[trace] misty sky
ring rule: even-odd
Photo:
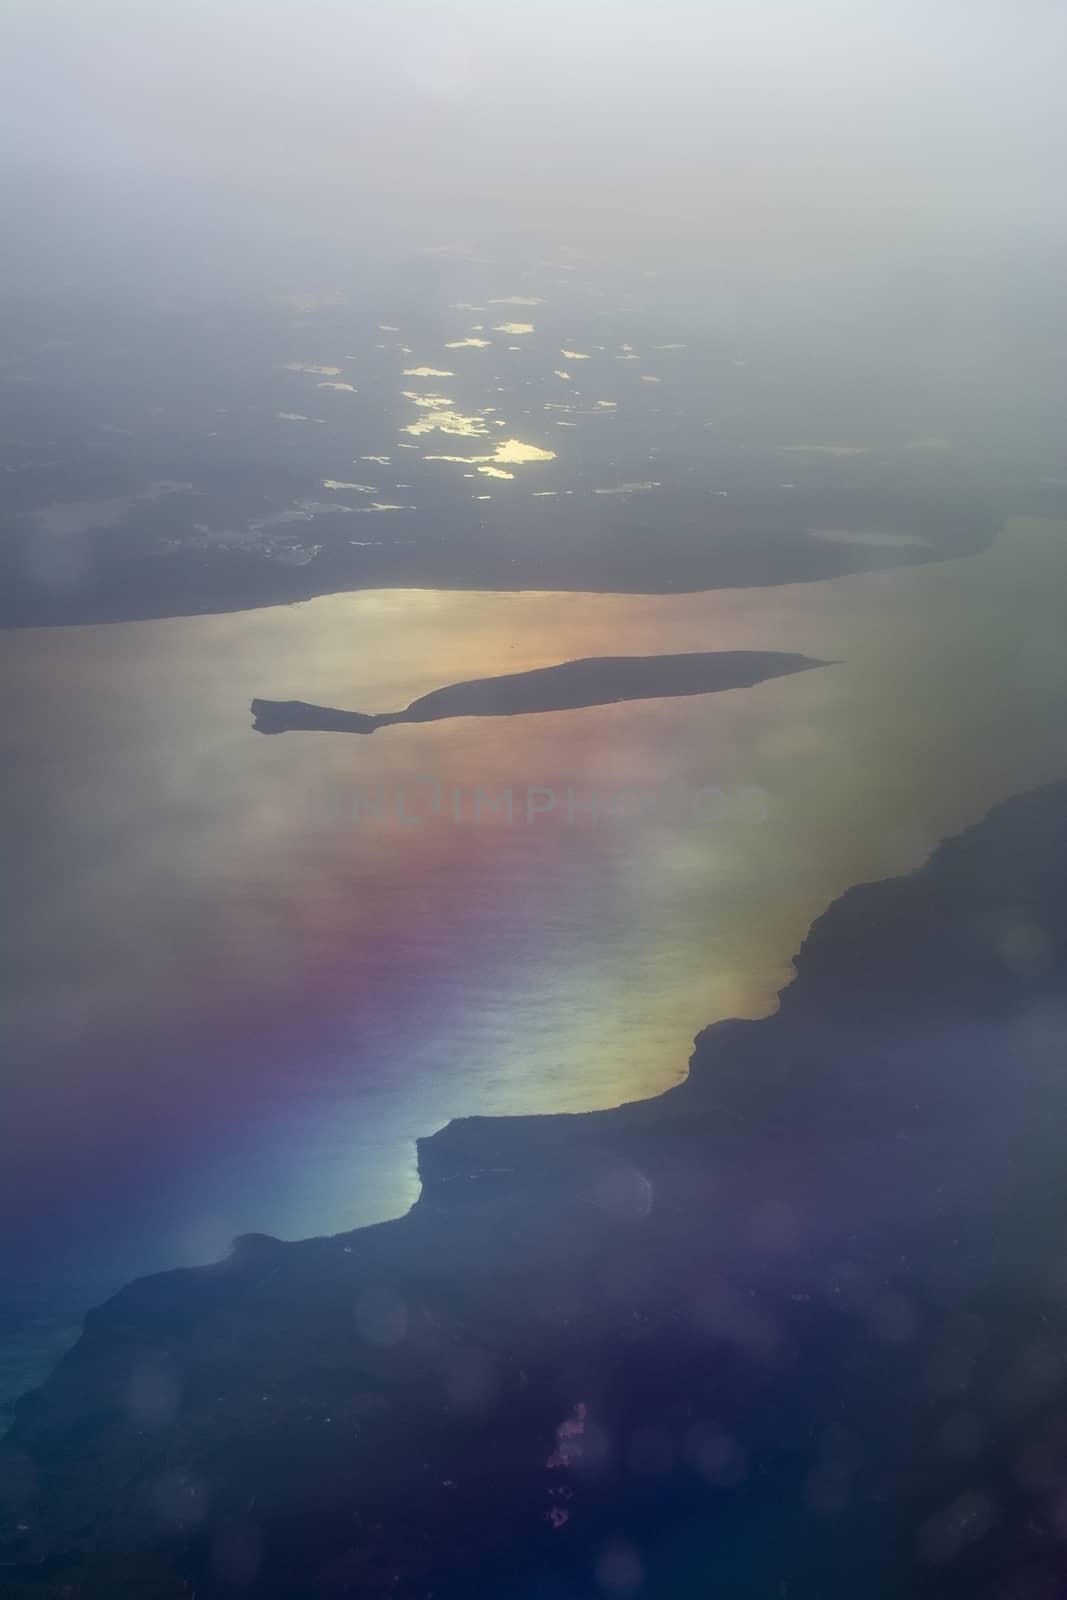
[[[0,82],[0,126],[9,169],[147,174],[269,193],[341,185],[528,204],[595,205],[699,220],[706,227],[756,238],[815,223],[849,235],[870,229],[882,238],[996,226],[1059,227],[1066,124],[1060,110],[1067,13],[1056,0],[729,0],[715,5],[683,0],[547,0],[524,6],[477,0],[363,0],[9,0]]]

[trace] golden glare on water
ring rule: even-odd
[[[445,396],[404,391],[404,397],[416,406],[422,413],[415,422],[400,430],[416,437],[435,432],[466,437],[484,437],[490,432],[485,413],[464,414],[455,410],[453,401]]]
[[[470,465],[490,463],[520,465],[544,462],[556,459],[556,452],[514,439],[507,439],[499,442],[491,455],[465,456],[440,454],[427,456],[426,460],[437,460]],[[512,474],[500,474],[508,477]]]

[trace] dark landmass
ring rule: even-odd
[[[766,679],[832,664],[792,653],[737,651],[630,657],[588,658],[545,668],[458,683],[430,692],[398,712],[375,714],[349,712],[302,702],[252,699],[253,730],[270,735],[290,731],[323,731],[368,734],[380,727],[404,723],[422,723],[469,716],[508,716],[588,707],[641,699],[691,696],[750,686]]]
[[[220,613],[298,602],[329,594],[379,588],[668,594],[813,581],[945,559],[974,550],[941,551],[930,547],[847,547],[789,529],[754,538],[745,533],[717,538],[704,528],[698,540],[682,540],[643,525],[627,543],[590,540],[582,550],[564,541],[533,536],[527,543],[468,535],[444,540],[436,527],[429,535],[403,516],[405,537],[365,546],[349,542],[350,519],[318,518],[314,533],[325,545],[311,560],[295,565],[251,551],[174,549],[146,554],[113,533],[49,537],[46,557],[59,576],[44,572],[30,545],[37,535],[15,535],[0,552],[0,627],[61,626]],[[992,524],[980,527],[979,544],[988,544],[995,530]]]
[[[270,242],[234,287],[234,262],[248,250],[197,253],[196,286],[171,295],[176,252],[155,248],[174,223],[169,206],[163,233],[126,227],[148,199],[129,208],[110,199],[86,249],[47,248],[20,282],[8,272],[0,312],[6,358],[0,400],[0,628],[117,621],[235,611],[378,587],[664,593],[809,581],[965,556],[987,548],[1008,515],[1067,515],[1059,419],[1063,411],[1062,317],[1049,289],[1027,296],[1018,322],[961,307],[956,272],[944,272],[954,340],[930,336],[902,279],[891,312],[876,292],[862,317],[833,298],[824,315],[779,303],[780,287],[685,271],[650,280],[613,258],[589,275],[546,269],[541,240],[466,262],[429,256],[408,237],[387,247],[375,228],[365,230],[344,290],[296,310],[291,275],[306,271],[304,231],[269,221]],[[450,372],[441,386],[463,415],[492,417],[555,458],[519,467],[513,483],[471,482],[461,464],[428,457],[492,454],[493,443],[416,441],[411,383],[424,364]],[[528,287],[544,299],[522,352],[451,350],[471,330],[468,306],[506,296],[533,267]],[[584,370],[585,397],[564,398],[555,373],[569,341],[598,349]],[[844,545],[818,536],[830,530],[923,541],[905,547]],[[708,318],[709,304],[734,301],[748,304],[740,320]],[[350,393],[319,389],[319,378],[337,366]],[[614,361],[624,341],[658,371]],[[106,236],[117,257],[100,271],[99,241]],[[332,249],[320,268],[327,280],[338,268]],[[958,316],[971,317],[974,337],[963,337]],[[33,217],[54,215],[36,200]]]
[[[698,1037],[687,1081],[659,1098],[592,1115],[464,1119],[419,1144],[422,1196],[406,1217],[374,1228],[292,1244],[250,1235],[221,1264],[139,1280],[87,1318],[83,1337],[41,1390],[23,1399],[0,1457],[7,1595],[152,1600],[171,1596],[566,1597],[723,1595],[731,1600],[933,1600],[1053,1600],[1062,1594],[1067,1440],[1067,1193],[1061,1160],[1067,1105],[1067,784],[1011,799],[906,878],[851,889],[813,925],[774,1016],[716,1024]]]

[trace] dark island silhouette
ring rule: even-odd
[[[812,925],[774,1015],[713,1025],[698,1037],[686,1081],[658,1098],[592,1114],[463,1119],[418,1144],[421,1198],[402,1219],[299,1244],[249,1234],[222,1263],[138,1280],[87,1317],[83,1336],[42,1389],[23,1398],[0,1452],[0,1560],[12,1600],[362,1597],[366,1600],[468,1600],[468,1596],[787,1600],[1050,1600],[1062,1593],[1064,1484],[1067,1479],[1067,1198],[1062,1155],[1067,1106],[1067,783],[1008,800],[905,877],[851,889]]]
[[[590,707],[640,699],[692,696],[751,686],[767,679],[834,664],[790,653],[737,651],[647,656],[587,658],[540,669],[461,682],[427,693],[400,711],[377,714],[344,711],[296,701],[251,700],[254,730],[269,735],[291,731],[322,731],[369,734],[384,726],[475,716],[507,716]]]

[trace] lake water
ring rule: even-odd
[[[233,615],[3,634],[0,661],[11,701],[7,752],[22,777],[19,800],[5,800],[12,892],[8,939],[21,984],[4,1028],[23,1070],[10,1087],[2,1161],[18,1209],[6,1209],[16,1291],[48,1308],[115,1287],[134,1273],[217,1258],[242,1230],[300,1238],[398,1215],[417,1193],[413,1143],[455,1115],[582,1110],[659,1092],[684,1074],[693,1035],[709,1021],[769,1011],[811,920],[849,884],[906,871],[1001,798],[1067,772],[1067,741],[1057,712],[1067,681],[1060,598],[1067,573],[1067,527],[1020,518],[983,555],[828,582],[666,597],[375,590]],[[391,727],[367,737],[295,732],[268,739],[252,732],[247,702],[256,695],[371,711],[392,710],[442,684],[589,656],[718,650],[792,650],[839,663],[727,693],[534,715]],[[32,1340],[10,1357],[23,1377],[42,1357]],[[616,796],[615,815],[590,814],[591,793]],[[512,790],[513,819],[487,805]]]

